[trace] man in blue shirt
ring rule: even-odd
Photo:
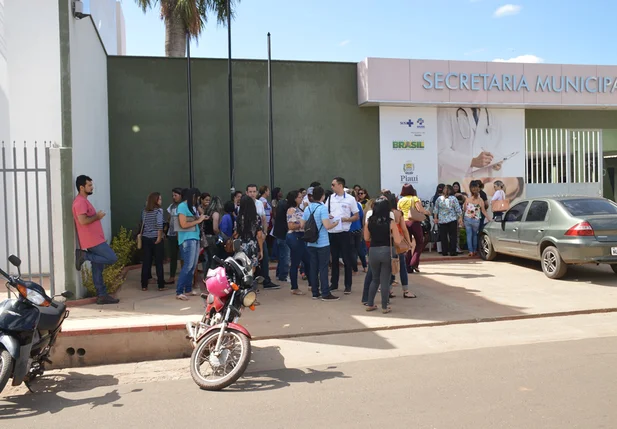
[[[328,210],[323,203],[325,197],[325,193],[322,187],[318,186],[313,189],[313,202],[305,210],[303,216],[303,227],[313,213],[319,234],[318,239],[315,243],[307,243],[310,256],[310,267],[309,278],[312,285],[312,291],[313,299],[317,299],[321,298],[322,301],[334,301],[340,299],[330,292],[328,277],[328,266],[330,258],[330,245],[328,231],[337,225],[339,221],[331,221]],[[321,285],[321,295],[320,292],[319,285]]]

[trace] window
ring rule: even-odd
[[[509,210],[506,214],[505,220],[509,222],[519,222],[523,219],[523,215],[528,204],[528,202],[526,201],[524,202],[519,203]]]
[[[526,183],[533,184],[544,184],[597,183],[601,181],[601,130],[543,129],[526,129],[525,151],[527,160],[526,167]]]
[[[616,205],[608,200],[595,198],[591,198],[587,199],[582,199],[562,200],[561,204],[569,211],[572,216],[578,217],[583,216],[598,215],[617,214],[617,205]]]
[[[545,221],[548,211],[549,207],[547,202],[543,201],[534,201],[531,205],[527,214],[525,221],[528,222],[540,222]]]

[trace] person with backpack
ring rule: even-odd
[[[323,301],[335,301],[340,298],[334,295],[330,291],[328,279],[328,266],[330,258],[330,244],[328,231],[338,225],[339,220],[331,220],[327,207],[323,203],[325,196],[325,192],[322,187],[318,186],[313,188],[313,202],[304,210],[301,226],[304,230],[304,234],[303,239],[307,244],[310,256],[309,279],[312,289],[312,293],[313,299],[320,299]]]

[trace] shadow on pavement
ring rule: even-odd
[[[280,352],[280,348],[275,346],[263,347],[259,347],[253,346],[253,356],[256,362],[250,364],[258,366],[253,372],[250,365],[246,374],[224,391],[237,392],[250,392],[274,390],[287,387],[294,383],[322,383],[328,380],[350,378],[340,371],[335,371],[336,366],[330,366],[324,371],[316,370],[309,368],[305,370],[292,368],[285,368],[284,356]],[[272,368],[270,369],[258,369],[260,368]]]
[[[34,381],[31,386],[34,393],[30,393],[24,387],[10,388],[9,392],[10,396],[0,396],[0,420],[16,419],[41,415],[48,413],[53,414],[57,413],[68,408],[89,405],[93,408],[110,404],[114,407],[120,407],[124,405],[115,403],[122,398],[117,389],[100,396],[93,395],[85,398],[71,399],[74,394],[89,391],[98,387],[105,387],[118,385],[118,381],[113,375],[93,375],[70,372],[66,374],[44,376]],[[140,393],[142,389],[134,389],[130,393]]]

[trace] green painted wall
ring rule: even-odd
[[[525,112],[525,124],[526,128],[576,128],[599,129],[613,129],[617,128],[617,110],[551,110],[527,109]]]
[[[371,193],[378,191],[380,177],[378,108],[358,108],[357,100],[356,63],[320,63],[275,61],[272,66],[273,96],[275,186],[281,186],[285,192],[293,188],[307,187],[312,180],[320,180],[326,187],[333,176],[342,175],[351,185],[358,183],[368,186]],[[189,185],[188,158],[186,60],[169,58],[109,57],[108,66],[112,226],[115,233],[121,225],[133,228],[139,220],[139,213],[149,192],[161,191],[167,204],[172,187]],[[229,193],[229,170],[227,72],[227,60],[197,59],[192,61],[193,87],[194,162],[196,184],[200,189],[227,198]],[[268,184],[267,62],[246,60],[233,62],[234,135],[236,159],[236,188],[243,190],[247,183]]]

